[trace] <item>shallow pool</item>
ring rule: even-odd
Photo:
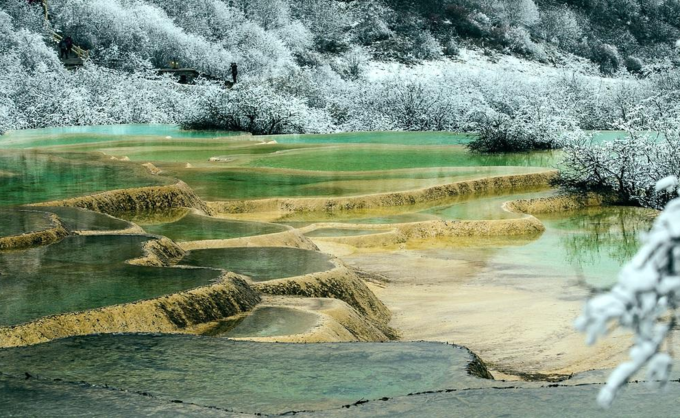
[[[252,222],[234,221],[189,213],[175,222],[152,225],[144,225],[143,228],[149,233],[165,236],[177,242],[182,242],[204,240],[216,240],[227,239],[277,233],[287,231],[285,227],[280,225]]]
[[[253,312],[246,317],[233,328],[219,335],[220,336],[234,338],[255,338],[285,336],[289,335],[302,334],[310,331],[319,322],[319,316],[313,313],[291,308],[281,307],[265,307],[257,307]]]
[[[48,213],[40,211],[21,209],[0,209],[0,238],[22,234],[36,231],[40,231],[51,228],[53,224]]]
[[[278,247],[240,247],[218,249],[192,250],[179,264],[184,265],[217,268],[248,276],[255,281],[265,281],[291,277],[331,270],[335,267],[328,255],[319,252],[294,248]]]
[[[153,238],[137,235],[122,235],[118,236],[80,236],[68,237],[56,244],[23,251],[0,252],[0,326],[14,325],[37,319],[44,316],[84,310],[152,298],[185,290],[208,284],[220,276],[220,272],[215,270],[143,267],[126,264],[124,261],[142,256],[142,245]]]
[[[30,151],[0,151],[0,169],[8,174],[0,176],[0,206],[11,206],[65,199],[110,190],[175,183],[175,179],[149,175],[143,167],[129,163],[108,160],[103,157],[90,154],[53,154]]]

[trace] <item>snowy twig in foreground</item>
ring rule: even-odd
[[[587,303],[584,314],[576,321],[576,328],[587,334],[588,343],[592,344],[601,336],[607,334],[609,322],[616,321],[621,326],[632,330],[635,334],[635,340],[630,352],[630,361],[619,365],[610,376],[605,387],[600,391],[598,402],[605,407],[610,406],[615,396],[627,381],[644,366],[648,366],[647,380],[667,382],[671,368],[671,356],[665,352],[661,352],[662,345],[675,323],[675,309],[680,301],[680,277],[676,266],[680,258],[680,197],[670,202],[658,218],[649,234],[645,237],[643,246],[632,260],[621,271],[618,282],[610,292],[593,298]],[[677,190],[678,182],[676,177],[668,177],[658,182],[657,190]]]

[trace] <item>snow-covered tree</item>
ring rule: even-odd
[[[598,401],[604,407],[610,406],[618,392],[634,375],[647,366],[647,380],[667,383],[672,365],[672,359],[664,345],[669,334],[677,323],[677,309],[680,303],[680,197],[670,202],[656,220],[650,233],[646,235],[642,247],[630,262],[621,271],[618,282],[610,292],[598,296],[589,301],[582,316],[576,322],[577,328],[587,333],[589,343],[593,343],[600,337],[609,333],[612,322],[635,333],[634,344],[630,351],[630,360],[618,366],[611,375],[599,394]],[[668,192],[678,188],[678,178],[673,176],[658,181],[656,190]]]

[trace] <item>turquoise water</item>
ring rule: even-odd
[[[174,179],[149,175],[143,167],[129,163],[110,161],[88,154],[56,155],[30,151],[0,151],[0,170],[12,174],[0,177],[0,206],[11,206],[65,199],[110,190],[174,183]]]
[[[217,268],[248,276],[255,281],[265,281],[291,277],[330,270],[335,267],[328,255],[319,252],[294,248],[278,247],[241,247],[233,248],[198,250],[191,251],[179,264],[184,265]]]
[[[189,214],[174,222],[156,225],[144,225],[143,228],[149,233],[165,236],[175,241],[180,242],[203,240],[228,239],[284,232],[288,228],[278,225],[254,222],[250,222],[234,221],[193,214]]]
[[[418,147],[378,145],[356,145],[351,147],[338,146],[290,151],[283,153],[254,159],[248,165],[254,167],[262,167],[319,171],[365,171],[419,168],[448,167],[508,166],[519,167],[552,167],[556,165],[559,152],[540,152],[516,154],[497,154],[487,155],[471,154],[464,146],[422,146]]]
[[[84,310],[152,298],[185,290],[208,284],[219,277],[220,272],[216,270],[142,267],[127,264],[123,261],[142,256],[142,245],[151,238],[137,235],[116,236],[83,236],[69,237],[58,243],[25,251],[0,253],[0,326],[13,325],[37,319],[44,316]]]
[[[477,267],[469,273],[474,280],[512,286],[532,281],[543,283],[567,282],[589,288],[606,289],[614,284],[624,263],[632,258],[639,247],[640,236],[648,230],[653,221],[649,211],[640,208],[620,207],[606,207],[585,209],[557,214],[536,215],[546,227],[545,232],[535,237],[457,238],[453,241],[455,249],[439,249],[425,250],[429,257],[447,259],[453,258],[464,260]]]
[[[270,137],[279,143],[284,144],[383,144],[406,145],[459,145],[468,143],[474,136],[474,134],[455,133],[447,132],[355,132],[353,133],[343,133],[327,135],[279,135]]]
[[[104,385],[130,391],[146,392],[159,399],[176,399],[197,404],[247,412],[276,413],[294,410],[336,407],[362,399],[373,399],[403,395],[413,392],[451,388],[478,387],[492,382],[470,376],[464,370],[471,358],[466,350],[438,343],[355,343],[333,344],[274,344],[233,341],[221,338],[174,335],[97,335],[70,338],[28,347],[0,350],[0,363],[5,373],[22,375],[26,372],[44,378]]]
[[[457,202],[440,206],[422,211],[421,213],[433,215],[445,220],[491,220],[514,219],[523,217],[526,215],[505,211],[502,206],[506,202],[512,200],[529,199],[549,197],[557,194],[556,190],[548,190],[543,188],[530,191],[519,191],[512,193],[491,196],[485,195],[479,196],[463,197],[459,198]]]
[[[131,124],[126,125],[79,126],[11,131],[0,137],[0,148],[25,148],[48,147],[78,144],[98,143],[118,140],[123,137],[150,136],[180,138],[178,139],[197,138],[217,138],[241,135],[241,133],[225,131],[189,131],[181,130],[177,125],[149,124]]]

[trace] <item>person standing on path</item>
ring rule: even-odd
[[[65,39],[66,49],[66,58],[69,58],[71,54],[72,50],[74,44],[72,38],[69,36],[68,35]]]
[[[67,59],[68,57],[68,50],[66,41],[63,37],[59,42],[58,44],[59,54],[59,58],[62,59]]]
[[[237,80],[238,71],[237,64],[235,63],[231,63],[231,71],[233,82],[233,84],[236,84]]]

